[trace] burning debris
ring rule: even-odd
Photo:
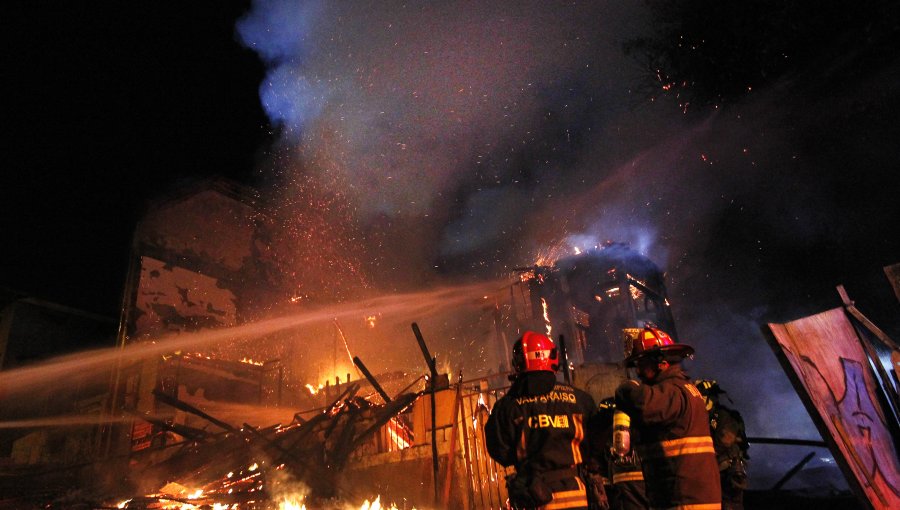
[[[302,485],[303,499],[292,497],[291,504],[321,506],[336,498],[362,500],[380,493],[391,498],[403,492],[418,502],[442,499],[464,508],[491,507],[504,496],[503,474],[482,450],[480,433],[493,393],[507,384],[504,342],[520,328],[533,325],[572,339],[570,361],[580,379],[600,380],[583,363],[597,354],[587,348],[601,346],[608,362],[621,353],[604,334],[621,320],[631,321],[652,315],[655,321],[668,310],[663,296],[652,295],[647,287],[659,283],[656,267],[640,265],[625,248],[613,246],[530,268],[516,284],[480,286],[465,294],[467,303],[477,296],[477,310],[491,322],[480,357],[498,360],[500,369],[458,395],[464,383],[449,384],[449,356],[437,364],[416,325],[413,329],[429,373],[422,377],[404,373],[383,388],[352,350],[338,318],[322,321],[332,334],[330,353],[333,374],[346,369],[347,382],[337,378],[334,384],[307,384],[294,372],[289,350],[269,345],[298,343],[298,339],[276,337],[230,342],[242,351],[234,353],[183,346],[157,357],[122,367],[118,393],[110,397],[122,412],[137,418],[134,426],[101,433],[95,470],[110,470],[126,481],[115,504],[105,497],[79,496],[81,501],[103,501],[103,505],[127,508],[207,507],[236,508],[273,508],[280,496]],[[142,337],[184,321],[203,295],[215,296],[220,284],[200,278],[211,289],[205,294],[188,294],[182,314],[161,314],[168,308],[148,305],[146,314],[134,313],[146,327]],[[391,307],[366,307],[380,312],[355,314],[369,327],[397,319],[379,313]],[[272,409],[303,409],[300,404],[312,404],[315,414],[297,413],[285,426],[285,417],[270,419]],[[359,397],[363,381],[351,382],[346,362],[336,363],[345,356],[372,388],[371,397]],[[375,490],[357,495],[345,482],[356,476],[370,476]],[[229,303],[211,300],[203,308],[213,317]],[[394,482],[406,473],[419,473],[415,484]],[[143,294],[151,305],[153,292],[171,295],[150,285]],[[621,308],[635,315],[627,317],[607,316]],[[565,288],[579,290],[582,301],[564,293]],[[83,472],[73,486],[85,488]],[[71,507],[72,496],[67,498],[58,508]],[[41,501],[62,501],[55,493]],[[407,393],[417,383],[425,390]]]
[[[337,499],[363,501],[365,497],[339,485],[338,476],[353,452],[385,427],[401,447],[410,445],[409,428],[397,417],[419,398],[420,393],[405,393],[383,404],[376,404],[357,395],[361,386],[357,383],[348,386],[340,396],[311,418],[303,420],[298,413],[290,424],[255,427],[246,423],[238,428],[214,417],[192,405],[160,391],[154,393],[161,403],[204,419],[218,431],[174,425],[147,416],[143,417],[185,439],[166,446],[141,459],[132,458],[125,491],[111,500],[66,492],[59,486],[57,495],[53,495],[53,486],[0,501],[0,508],[86,508],[170,509],[215,508],[228,509],[313,508],[330,507]],[[371,503],[367,499],[362,508],[382,508],[378,498]],[[4,486],[15,480],[6,477]]]
[[[271,503],[270,497],[283,493],[285,488],[300,484],[308,488],[307,501],[321,502],[340,496],[335,476],[346,464],[351,453],[415,401],[418,395],[414,393],[405,394],[381,406],[355,395],[361,387],[357,383],[347,388],[343,394],[313,418],[305,421],[296,414],[294,421],[286,426],[276,425],[258,429],[246,423],[239,429],[214,418],[186,403],[160,393],[156,395],[166,404],[202,417],[223,430],[221,434],[209,434],[184,444],[167,459],[139,471],[141,479],[133,481],[138,489],[151,489],[142,485],[143,480],[175,480],[185,487],[199,487],[207,503],[227,504],[227,508],[264,508]]]

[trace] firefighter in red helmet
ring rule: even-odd
[[[557,347],[549,337],[527,330],[516,342],[513,348],[512,365],[515,372],[512,378],[512,384],[506,394],[495,403],[485,427],[486,446],[491,457],[503,466],[515,466],[515,474],[506,477],[510,506],[516,509],[588,509],[588,491],[579,471],[582,461],[589,458],[588,443],[585,439],[586,424],[592,417],[596,408],[590,394],[558,381],[556,374],[559,363]]]
[[[616,407],[631,416],[631,424],[636,436],[633,442],[641,459],[646,491],[651,508],[709,509],[721,509],[721,495],[718,471],[704,398],[681,367],[681,361],[695,352],[689,345],[676,343],[668,334],[652,325],[647,325],[638,334],[626,359],[626,365],[635,368],[640,381],[630,380],[623,382],[617,389],[615,395]]]

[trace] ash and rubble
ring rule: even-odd
[[[400,417],[423,392],[404,393],[385,403],[375,403],[357,395],[361,388],[360,383],[349,383],[335,400],[305,419],[298,412],[290,423],[256,427],[247,423],[237,427],[216,418],[188,403],[158,391],[156,395],[162,404],[202,418],[212,427],[197,428],[144,417],[163,430],[173,442],[148,449],[145,455],[131,455],[124,472],[112,477],[109,471],[122,462],[106,459],[55,470],[22,469],[3,472],[1,508],[285,508],[284,502],[288,497],[294,504],[309,503],[315,508],[336,506],[341,497],[375,498],[355,494],[351,489],[339,487],[338,474],[362,444],[370,441],[382,427],[393,421],[391,429],[409,435],[409,428]]]

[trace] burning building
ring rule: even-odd
[[[445,502],[471,499],[481,472],[494,471],[489,487],[477,489],[499,502],[502,480],[477,438],[495,393],[486,381],[461,382],[452,391],[446,374],[417,377],[401,370],[373,377],[356,357],[349,367],[341,359],[350,352],[340,324],[336,321],[313,333],[282,332],[249,339],[237,338],[145,358],[121,366],[111,392],[112,413],[132,417],[126,426],[108,425],[104,431],[105,456],[129,459],[129,483],[137,493],[152,494],[171,481],[206,492],[205,500],[249,504],[263,487],[271,495],[285,471],[317,498],[353,493],[348,487],[367,487],[366,496],[411,497],[430,502],[439,487],[470,487],[440,496]],[[329,300],[296,274],[279,250],[281,235],[277,211],[267,209],[252,190],[218,179],[187,188],[151,206],[134,235],[132,265],[126,288],[119,342],[122,349],[187,334],[245,325],[273,313],[273,302],[303,307],[307,302]],[[294,369],[311,361],[301,357],[309,336],[315,344],[331,344],[331,375],[316,378],[311,386]],[[400,479],[404,474],[434,472],[416,491]],[[270,421],[263,408],[291,410]],[[435,399],[421,398],[434,388]],[[368,328],[378,318],[366,316]],[[156,494],[177,499],[178,494]]]
[[[561,339],[565,348],[570,378],[598,398],[611,396],[616,385],[626,376],[623,362],[630,338],[629,332],[648,324],[654,324],[678,338],[666,291],[663,272],[650,259],[620,243],[608,243],[602,246],[532,266],[519,268],[520,278],[500,295],[496,296],[498,351],[507,357],[512,342],[525,328],[540,331],[555,339]],[[508,364],[501,368],[507,372]]]
[[[351,352],[338,319],[319,326],[241,338],[224,335],[222,340],[193,347],[151,350],[156,354],[125,360],[117,366],[104,406],[111,419],[100,424],[96,457],[111,465],[120,460],[133,494],[150,494],[149,498],[236,504],[248,507],[285,489],[287,478],[303,484],[310,497],[356,496],[456,508],[498,508],[505,499],[504,469],[492,461],[485,450],[482,427],[492,405],[507,386],[509,346],[523,329],[535,329],[566,340],[568,376],[598,397],[607,395],[623,376],[623,331],[651,322],[673,331],[662,275],[650,261],[622,245],[611,245],[520,270],[519,277],[492,296],[478,295],[479,332],[465,341],[482,343],[474,356],[492,358],[498,370],[451,382],[445,360],[440,374],[434,358],[426,354],[427,375],[400,368],[373,376]],[[285,223],[250,189],[217,179],[197,184],[153,204],[135,231],[118,339],[120,351],[206,331],[229,331],[281,312],[272,303],[301,307],[341,298],[315,290],[329,287],[307,268],[292,264],[284,249]],[[334,258],[325,256],[323,267],[337,278],[347,277],[334,268]],[[369,329],[383,321],[376,314],[359,316]],[[308,343],[318,344],[318,359],[303,358]],[[306,245],[315,245],[298,225],[290,225]],[[309,378],[311,364],[327,368]]]
[[[414,332],[426,358],[427,375],[402,368],[375,376],[352,354],[337,318],[312,334],[281,331],[243,338],[222,335],[222,340],[189,348],[149,350],[155,354],[117,364],[111,392],[98,402],[115,420],[101,421],[95,455],[106,473],[124,474],[128,502],[103,501],[126,508],[298,508],[305,501],[316,505],[335,497],[360,501],[381,495],[384,500],[440,508],[500,508],[506,499],[505,470],[488,457],[482,428],[495,401],[506,390],[510,344],[526,329],[542,331],[565,347],[564,376],[599,399],[607,397],[626,375],[623,362],[631,331],[652,323],[676,336],[662,272],[651,260],[622,244],[611,244],[518,269],[516,278],[489,295],[478,294],[479,351],[469,355],[490,358],[498,370],[450,379],[448,368],[439,371],[416,326]],[[208,181],[153,205],[135,232],[132,269],[126,290],[119,339],[120,350],[199,332],[237,329],[266,315],[270,303],[324,301],[325,296],[314,296],[314,284],[301,287],[277,251],[272,216],[251,190],[222,181]],[[330,370],[310,384],[296,373],[297,365],[310,362],[291,346],[303,346],[311,336],[330,353]],[[379,315],[359,315],[369,328],[383,320]]]

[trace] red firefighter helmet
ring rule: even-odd
[[[539,371],[548,371],[555,372],[559,369],[558,351],[553,341],[546,336],[532,331],[526,331],[514,344],[512,352],[512,364],[516,373]]]
[[[654,354],[667,357],[671,355],[678,358],[688,357],[694,353],[694,349],[690,345],[676,343],[668,334],[652,325],[648,324],[638,333],[637,338],[633,339],[630,353],[626,358],[626,366],[632,367],[635,366],[636,360],[641,357]]]

